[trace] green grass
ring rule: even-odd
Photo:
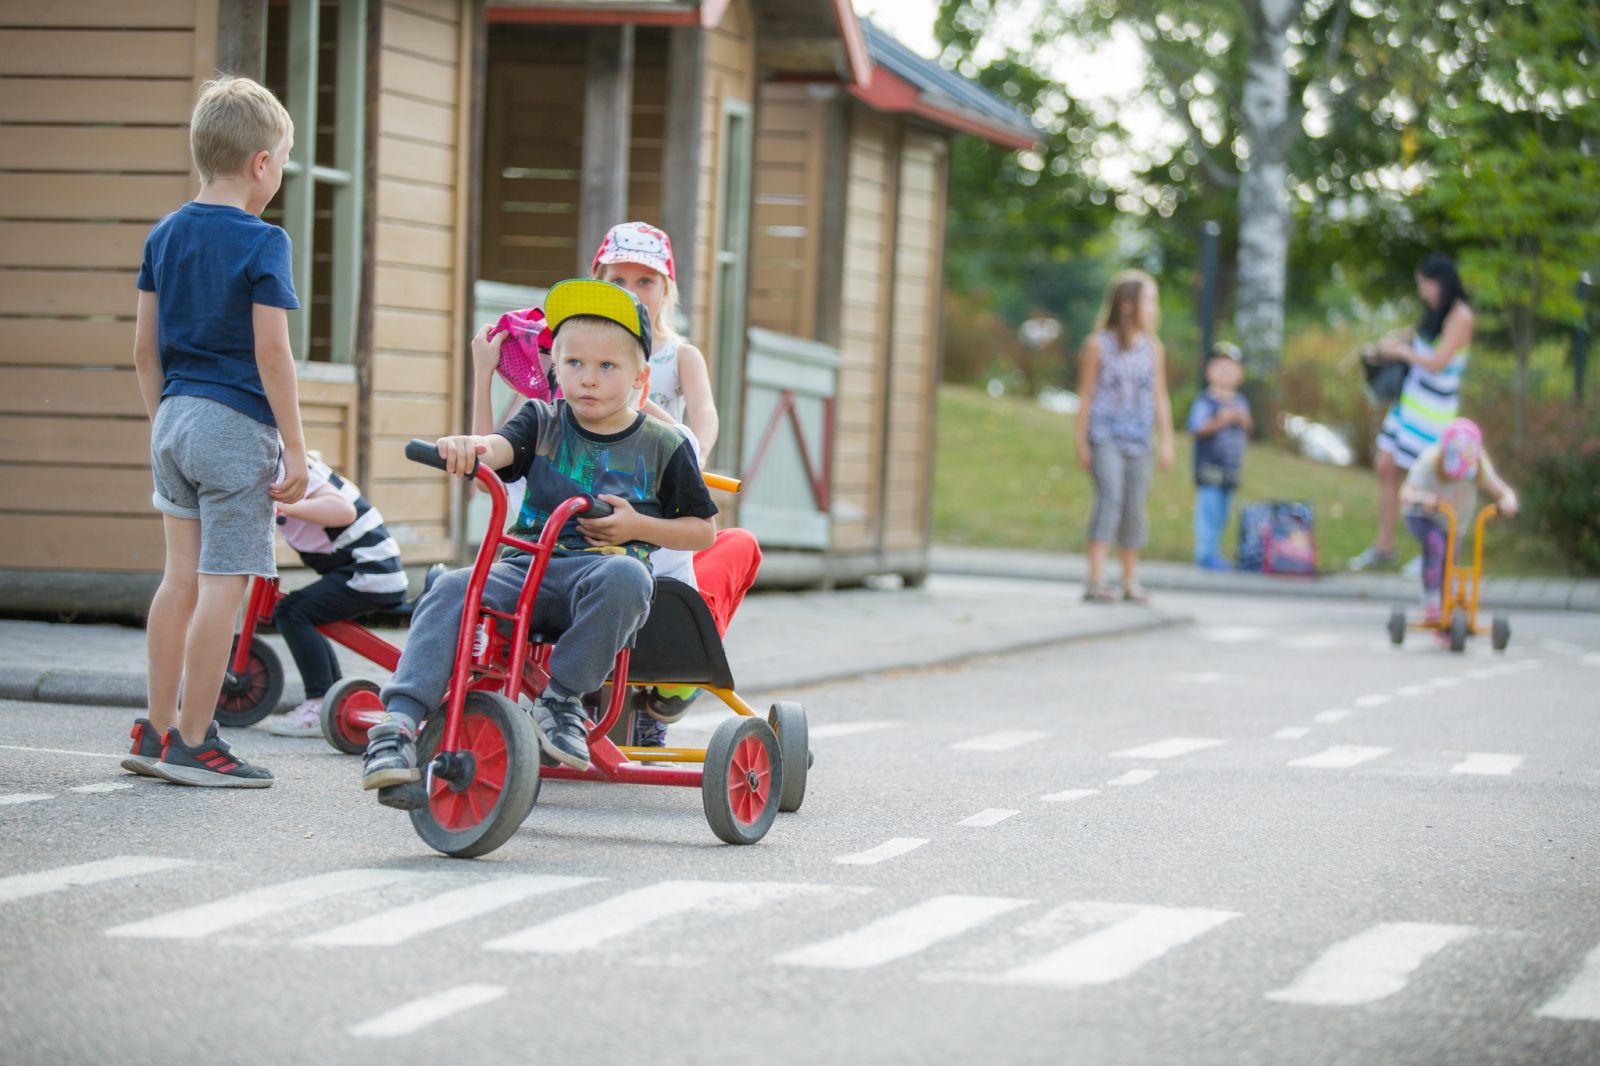
[[[1077,462],[1073,418],[1046,411],[1029,398],[992,398],[975,388],[942,384],[939,391],[933,533],[939,543],[1080,553],[1085,549],[1084,532],[1093,498],[1090,477]],[[1377,482],[1371,471],[1316,463],[1270,445],[1251,444],[1235,504],[1262,499],[1301,499],[1315,504],[1320,569],[1339,569],[1372,541],[1376,520]],[[1143,554],[1149,558],[1180,561],[1192,560],[1192,514],[1191,439],[1180,431],[1174,468],[1154,474],[1149,502],[1150,536]],[[1550,549],[1513,525],[1503,523],[1489,535],[1485,550],[1485,572],[1510,576],[1561,572]],[[1231,520],[1223,538],[1224,553],[1232,556],[1237,543],[1237,522]],[[1401,556],[1414,555],[1414,543],[1401,529]],[[1175,412],[1180,425],[1187,412]]]

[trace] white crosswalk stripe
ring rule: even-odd
[[[113,937],[166,939],[199,939],[221,931],[332,896],[373,889],[422,875],[404,870],[356,868],[317,875],[250,890],[209,903],[172,912],[107,930],[105,935]]]
[[[1147,744],[1110,753],[1112,757],[1135,759],[1168,759],[1224,745],[1226,740],[1210,738],[1173,737]]]
[[[1071,789],[1045,795],[1040,797],[1042,801],[1051,802],[1069,802],[1100,794],[1098,789],[1081,788],[1079,789]]]
[[[1465,753],[1464,758],[1456,764],[1450,767],[1449,772],[1453,774],[1486,775],[1510,775],[1524,760],[1524,756],[1517,754],[1493,753]]]
[[[1007,970],[1000,979],[1008,984],[1074,987],[1103,984],[1125,978],[1144,966],[1238,915],[1234,912],[1194,908],[1176,908],[1100,902],[1081,902],[1067,904],[1059,910],[1080,923],[1102,927],[1032,962]]]
[[[1286,764],[1292,767],[1337,769],[1348,768],[1390,753],[1391,748],[1353,745],[1335,745],[1315,754],[1291,760]]]
[[[945,895],[932,898],[877,920],[857,930],[782,954],[774,960],[782,964],[831,969],[854,970],[871,968],[918,953],[1028,904],[1026,900],[977,896]]]
[[[1536,1016],[1572,1020],[1600,1021],[1600,946],[1587,955],[1580,970],[1559,994],[1543,1004],[1535,1012]]]
[[[996,752],[1008,750],[1045,739],[1051,735],[1047,732],[1019,730],[993,732],[949,745],[952,749],[957,750]]]
[[[844,865],[870,865],[900,856],[930,842],[924,838],[913,838],[895,837],[872,849],[837,857],[833,862]]]
[[[598,878],[549,875],[523,875],[498,878],[446,892],[408,905],[388,909],[347,924],[302,938],[297,943],[324,946],[392,946],[443,927],[465,921],[532,897],[596,882]]]
[[[53,794],[35,793],[12,793],[8,794],[0,794],[0,806],[10,806],[50,800],[55,798]]]
[[[454,1014],[498,1000],[506,995],[508,990],[504,986],[481,984],[466,984],[441,991],[406,1003],[366,1021],[350,1027],[349,1031],[353,1036],[371,1038],[391,1038],[409,1035]]]
[[[1148,782],[1158,776],[1159,771],[1148,769],[1138,769],[1128,771],[1106,782],[1107,786],[1128,787]]]
[[[1266,994],[1273,1001],[1320,1005],[1352,1005],[1368,1003],[1394,995],[1406,986],[1411,974],[1442,949],[1477,932],[1473,927],[1409,922],[1381,923],[1329,948],[1288,986]]]
[[[1014,816],[1022,812],[1012,809],[990,808],[961,820],[957,824],[970,827],[989,827]]]
[[[36,872],[0,878],[0,904],[74,887],[91,885],[191,865],[189,860],[141,856],[119,856],[112,858]]]
[[[646,887],[628,891],[482,945],[488,950],[540,954],[574,954],[623,938],[664,920],[697,911],[732,913],[755,909],[772,902],[806,892],[819,891],[822,887],[803,883],[757,882],[666,881]]]

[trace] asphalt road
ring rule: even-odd
[[[490,858],[462,862],[432,855],[401,816],[356,789],[358,763],[321,745],[250,732],[231,739],[279,775],[268,792],[191,790],[126,775],[117,767],[125,710],[0,702],[0,1018],[6,1063],[391,1062],[1435,1064],[1600,1063],[1600,618],[1574,614],[1517,616],[1511,651],[1446,654],[1425,637],[1388,648],[1381,607],[1166,597],[1197,616],[1193,626],[776,694],[807,705],[817,758],[805,804],[753,848],[719,845],[692,790],[548,783],[524,829]],[[674,730],[679,743],[706,736],[711,717],[699,711]],[[1066,590],[994,584],[999,595],[1067,595]]]

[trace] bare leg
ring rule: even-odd
[[[1136,584],[1137,549],[1127,548],[1119,548],[1122,577],[1122,584],[1125,589],[1134,588]]]
[[[195,608],[198,589],[197,565],[199,546],[199,521],[176,518],[164,515],[165,557],[163,578],[152,601],[147,618],[148,719],[159,734],[177,723],[178,695],[183,673],[185,643]]]
[[[185,744],[195,748],[203,743],[215,712],[233,638],[236,615],[250,580],[244,575],[199,574],[198,594],[185,650],[185,683],[179,725]]]
[[[1376,459],[1376,471],[1379,479],[1378,524],[1374,547],[1380,552],[1392,554],[1395,549],[1400,486],[1402,473],[1391,453],[1381,450]]]
[[[1107,541],[1089,540],[1087,548],[1088,571],[1087,584],[1090,588],[1096,587],[1100,584],[1104,568],[1107,548]]]

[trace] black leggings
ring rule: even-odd
[[[278,603],[273,616],[274,625],[288,646],[301,676],[306,699],[320,699],[342,674],[331,642],[316,630],[318,625],[355,618],[374,610],[399,604],[404,596],[393,594],[368,594],[351,589],[347,583],[352,574],[346,572],[324,574],[316,583],[289,593]]]

